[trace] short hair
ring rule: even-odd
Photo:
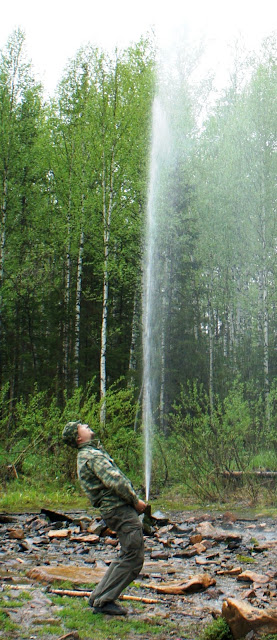
[[[76,448],[78,447],[77,443],[78,431],[78,425],[80,424],[79,420],[74,422],[70,422],[66,424],[62,433],[62,438],[65,443],[70,446]]]

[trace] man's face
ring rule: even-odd
[[[78,444],[83,444],[90,441],[92,438],[94,434],[93,432],[87,424],[79,424],[78,427],[78,438],[77,440]]]

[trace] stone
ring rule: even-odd
[[[58,529],[56,530],[50,530],[47,534],[50,539],[57,538],[66,538],[70,535],[71,531],[68,529]]]
[[[173,556],[177,558],[189,558],[194,557],[198,553],[196,549],[194,548],[189,548],[191,549],[186,549],[178,550],[174,551]]]
[[[1,524],[12,523],[16,522],[16,518],[8,514],[1,513],[0,516],[0,522]]]
[[[81,518],[74,520],[74,524],[78,524],[81,532],[86,532],[91,522],[91,518],[84,516],[81,517]]]
[[[159,543],[162,544],[162,545],[167,547],[171,545],[172,539],[170,537],[166,538],[159,538],[158,536]]]
[[[105,520],[101,520],[99,521],[94,521],[88,526],[87,531],[89,533],[94,534],[100,536],[103,532],[107,530],[107,527],[105,522],[103,521]]]
[[[203,543],[199,542],[200,543],[196,543],[193,545],[193,549],[195,549],[197,554],[200,554],[206,551],[206,547]]]
[[[173,594],[178,595],[186,593],[192,593],[204,590],[211,586],[216,585],[216,580],[210,576],[206,573],[202,574],[198,574],[194,576],[190,579],[186,581],[169,581],[165,583],[160,584],[156,583],[146,584],[144,586],[145,588],[149,588],[161,593]]]
[[[235,532],[225,531],[219,528],[215,528],[210,522],[202,521],[196,528],[196,533],[201,534],[203,538],[212,539],[218,542],[227,541],[239,542],[242,540],[242,536]]]
[[[46,516],[52,523],[55,522],[60,522],[69,521],[67,522],[73,523],[74,519],[70,516],[66,514],[47,509],[43,508],[42,508],[40,512],[41,514]]]
[[[189,541],[190,539],[190,544],[193,545],[198,544],[196,543],[201,543],[203,539],[203,536],[200,534],[197,534],[190,536]]]
[[[237,516],[231,512],[228,512],[228,511],[224,513],[222,517],[223,521],[224,521],[228,523],[233,523],[237,521]]]
[[[173,529],[174,528],[173,525],[168,525],[170,526],[163,526],[159,527],[159,531],[154,534],[155,537],[161,537],[170,533]]]
[[[151,559],[156,560],[168,560],[169,554],[168,552],[160,550],[153,550],[150,555]]]
[[[14,527],[14,529],[10,529],[8,534],[10,539],[13,539],[20,540],[24,538],[24,533],[23,529],[19,528],[15,529]]]
[[[249,570],[242,572],[238,575],[237,580],[241,581],[254,582],[258,584],[265,584],[269,582],[270,582],[271,578],[270,576],[256,573]]]
[[[216,534],[216,529],[211,523],[206,521],[202,521],[197,525],[196,529],[196,533],[202,535],[202,537],[208,538],[213,538]]]
[[[229,598],[223,603],[222,612],[222,616],[226,621],[232,633],[234,640],[237,640],[243,637],[250,632],[253,631],[263,634],[273,633],[277,633],[277,613],[276,609],[260,609],[252,607],[252,606],[244,601]]]
[[[99,542],[99,536],[94,534],[87,534],[89,535],[83,534],[85,535],[73,536],[71,537],[71,541],[81,542],[86,543],[95,544]],[[117,541],[116,540],[115,542],[113,538],[113,543],[116,542],[117,545]]]
[[[164,514],[160,511],[156,511],[153,515],[152,513],[152,519],[155,520],[158,526],[167,525],[169,521],[169,518]]]
[[[185,523],[179,523],[181,524],[176,523],[175,524],[171,526],[171,529],[174,534],[185,536],[192,532],[193,531],[193,527]]]
[[[109,545],[116,547],[118,544],[118,540],[109,536],[108,536],[104,538],[104,544]]]
[[[237,567],[222,569],[217,571],[217,575],[224,575],[237,576],[241,575],[242,570],[241,566],[237,566]]]
[[[34,567],[26,573],[28,578],[46,583],[50,583],[56,581],[64,581],[68,580],[76,584],[84,584],[97,583],[101,580],[107,570],[99,567],[88,568],[71,565],[47,566],[43,565]]]
[[[204,566],[209,565],[213,565],[213,566],[219,563],[220,562],[214,559],[209,559],[206,557],[201,557],[201,556],[195,558],[195,563],[198,565],[202,565]]]

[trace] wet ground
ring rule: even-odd
[[[158,617],[161,625],[161,637],[184,638],[188,640],[195,640],[201,629],[221,613],[223,600],[229,597],[243,599],[258,608],[277,607],[277,540],[276,519],[231,513],[219,514],[183,512],[153,514],[153,520],[145,520],[145,563],[136,584],[126,589],[125,594],[141,598],[154,599],[156,603],[141,603],[139,610],[132,601],[124,601],[130,617],[148,620]],[[1,599],[5,604],[5,613],[11,621],[20,625],[21,635],[0,631],[0,638],[19,640],[25,638],[46,640],[54,635],[41,635],[41,625],[54,623],[59,613],[50,599],[49,591],[52,585],[30,577],[30,571],[35,567],[74,567],[78,587],[78,567],[106,569],[118,550],[117,541],[111,532],[106,531],[99,519],[94,520],[85,512],[66,513],[57,518],[46,513],[0,515],[0,555]],[[31,596],[19,609],[7,606],[8,596],[18,596],[20,590],[29,591]],[[175,622],[177,629],[170,635],[162,636],[162,620]],[[200,581],[203,576],[211,578],[211,586],[207,587]],[[173,596],[170,592],[173,584],[181,592]],[[189,582],[195,577],[194,585]]]

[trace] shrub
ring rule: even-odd
[[[232,635],[229,627],[226,622],[223,618],[219,617],[207,626],[204,630],[200,636],[199,640],[232,640]]]

